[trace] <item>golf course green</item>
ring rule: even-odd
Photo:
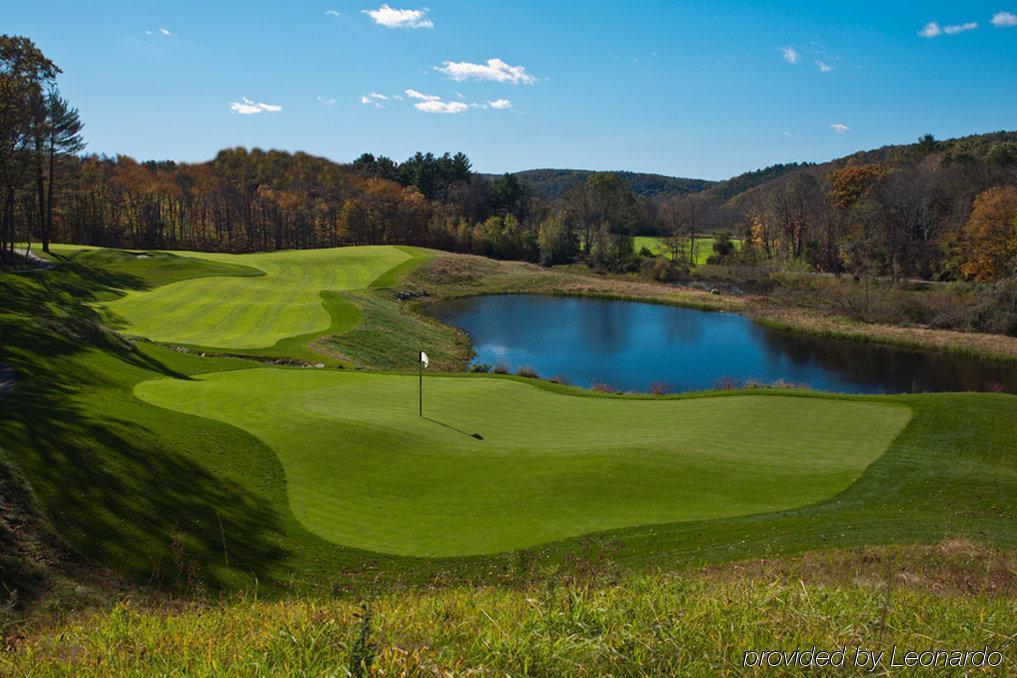
[[[223,275],[186,279],[149,290],[132,290],[107,305],[108,312],[123,323],[125,331],[157,341],[217,348],[248,349],[268,348],[285,338],[327,330],[330,325],[330,316],[322,302],[321,293],[365,288],[382,275],[413,257],[405,251],[394,246],[360,247],[276,252],[238,255],[191,252],[172,253],[207,262],[238,265],[264,272],[261,276]]]
[[[518,381],[489,378],[427,378],[425,418],[417,414],[417,378],[407,376],[292,369],[252,369],[204,375],[193,380],[165,379],[144,382],[135,387],[135,395],[154,405],[231,424],[261,439],[281,459],[293,514],[311,531],[335,543],[393,555],[446,556],[506,551],[596,531],[654,523],[721,518],[789,509],[824,500],[848,487],[889,445],[911,417],[909,408],[896,404],[761,395],[660,400],[593,398],[553,392]],[[732,436],[733,422],[751,436]]]
[[[429,373],[424,379],[424,420],[417,416],[417,382],[403,351],[432,345],[450,352],[431,365],[455,364],[456,339],[384,288],[413,288],[456,262],[415,270],[433,251],[383,247],[234,256],[54,246],[53,269],[0,277],[0,361],[19,375],[16,386],[0,403],[0,461],[19,468],[58,534],[76,552],[136,580],[184,587],[193,575],[212,590],[317,591],[375,581],[428,583],[434,577],[496,581],[526,564],[529,552],[545,566],[562,565],[600,543],[625,570],[644,571],[836,547],[967,538],[1007,547],[1016,544],[1013,433],[1017,428],[1017,398],[1007,394],[945,393],[890,396],[842,396],[766,389],[660,397],[594,393],[516,376]],[[164,330],[202,346],[276,342],[268,349],[239,350],[237,354],[330,365],[323,369],[268,366],[251,360],[181,351],[109,332],[130,316],[129,334],[159,333],[139,327],[176,312],[169,298],[203,311]],[[453,284],[451,290],[497,292],[502,279],[493,277],[474,286]],[[20,586],[34,586],[28,569]],[[361,291],[328,292],[344,285]]]

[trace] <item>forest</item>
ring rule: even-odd
[[[60,70],[27,37],[0,37],[0,177],[3,183],[2,258],[12,261],[19,242],[62,242],[119,247],[245,252],[371,244],[409,244],[552,265],[581,261],[600,270],[625,272],[646,271],[660,280],[682,279],[694,260],[690,245],[699,234],[720,233],[717,261],[744,266],[779,261],[815,272],[908,279],[996,281],[1013,277],[1017,263],[1017,133],[1003,132],[942,141],[927,134],[914,144],[887,147],[820,164],[780,164],[717,183],[682,179],[669,182],[631,173],[542,171],[496,176],[477,174],[465,153],[418,153],[402,162],[366,153],[347,164],[301,152],[237,148],[221,150],[210,162],[188,163],[86,155],[82,121],[55,85]],[[647,252],[633,252],[635,235],[659,236],[669,256],[647,266]],[[742,247],[722,249],[731,236],[741,239]]]

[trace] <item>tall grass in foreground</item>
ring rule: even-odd
[[[1017,656],[1017,604],[1012,557],[967,559],[954,553],[929,551],[925,565],[918,560],[902,566],[899,560],[865,550],[831,579],[827,575],[837,556],[818,564],[760,569],[739,566],[687,575],[650,575],[617,580],[610,573],[540,579],[518,588],[476,587],[391,592],[369,601],[303,598],[272,602],[243,599],[217,604],[155,609],[129,604],[46,628],[13,643],[11,652],[0,656],[0,675],[218,674],[389,675],[496,673],[557,675],[584,674],[692,675],[741,674],[745,650],[856,647],[881,650],[980,649],[985,645],[1005,656],[1003,666],[988,671],[1003,675],[1012,672]]]

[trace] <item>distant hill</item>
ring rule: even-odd
[[[712,200],[718,200],[722,202],[742,193],[786,174],[812,166],[812,163],[789,163],[787,164],[776,164],[762,169],[750,171],[726,180],[718,182],[704,192],[703,197]]]
[[[625,171],[613,172],[622,177],[629,185],[634,194],[641,197],[650,198],[659,196],[702,192],[717,183],[700,179],[682,178],[650,173],[640,173]],[[589,170],[561,169],[533,169],[514,173],[518,178],[527,180],[535,194],[546,199],[555,199],[559,198],[597,172]],[[497,175],[485,175],[493,179]]]

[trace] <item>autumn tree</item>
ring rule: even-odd
[[[41,52],[30,39],[19,36],[0,35],[0,179],[3,191],[2,221],[0,221],[0,262],[14,260],[17,237],[15,219],[17,193],[25,181],[32,157],[30,149],[35,136],[34,132],[45,118],[45,88],[54,81],[60,69]]]
[[[964,228],[962,241],[964,249],[961,253],[964,261],[961,267],[963,274],[982,282],[995,281],[1017,273],[1017,186],[1003,186],[991,188],[979,194],[975,201],[971,214]]]

